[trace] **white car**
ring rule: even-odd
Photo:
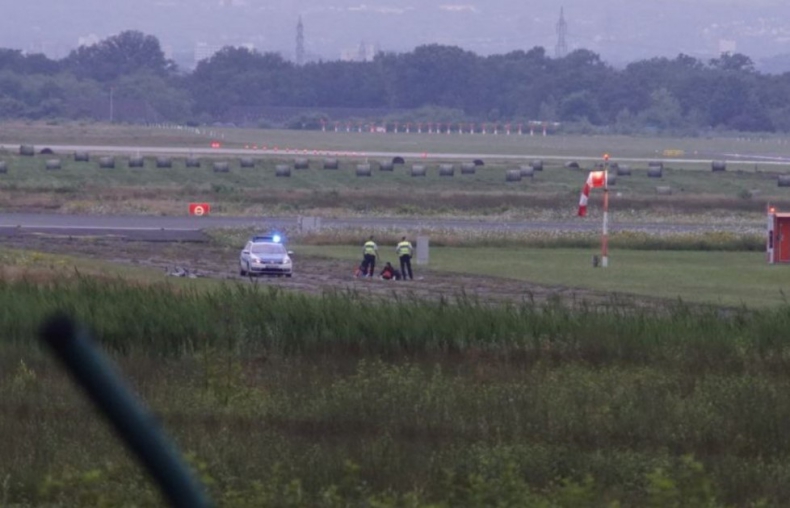
[[[239,261],[240,267],[239,272],[241,276],[266,274],[291,277],[293,273],[293,264],[291,258],[292,252],[287,250],[283,244],[279,235],[255,236],[250,239],[241,252]]]

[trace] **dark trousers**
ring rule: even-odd
[[[364,254],[364,257],[362,265],[362,269],[363,275],[368,275],[373,276],[375,270],[376,256],[372,254]]]
[[[400,261],[400,269],[403,279],[405,280],[408,273],[408,278],[413,281],[413,275],[411,265],[411,255],[403,255],[399,257]]]

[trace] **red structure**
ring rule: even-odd
[[[768,207],[768,213],[767,228],[768,232],[767,245],[767,258],[769,264],[784,263],[790,263],[790,213],[778,213],[774,207]]]

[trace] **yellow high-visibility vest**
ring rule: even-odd
[[[377,248],[377,247],[374,241],[369,241],[364,244],[364,253],[366,254],[370,254],[375,255]]]
[[[400,242],[397,246],[397,253],[399,256],[410,255],[412,254],[412,250],[413,250],[411,243],[407,241],[402,241],[404,242]]]

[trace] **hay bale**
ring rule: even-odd
[[[159,168],[171,168],[172,166],[172,160],[170,157],[160,156],[156,158],[156,167]]]
[[[537,159],[532,161],[531,166],[532,167],[534,171],[543,171],[543,166],[544,168],[543,161],[541,160],[537,160]]]
[[[46,147],[42,149],[41,149],[39,153],[43,155],[53,155],[54,153],[54,151],[50,148]]]
[[[462,163],[460,168],[461,172],[462,175],[467,174],[475,174],[476,170],[476,167],[474,163]]]
[[[648,168],[647,176],[650,178],[662,178],[663,168],[658,166],[653,166]]]
[[[609,172],[608,176],[607,181],[608,186],[615,186],[617,182],[617,178],[616,173]]]
[[[372,169],[370,164],[358,164],[356,168],[356,176],[359,177],[368,177],[372,176]]]
[[[618,166],[616,170],[616,176],[631,176],[631,170],[630,166],[624,165],[620,166]]]
[[[580,166],[578,162],[574,161],[569,161],[564,164],[565,168],[574,169],[580,169]]]
[[[390,172],[394,171],[394,164],[390,161],[381,161],[379,166],[379,170],[382,171],[386,171]]]
[[[323,169],[328,170],[335,170],[339,169],[339,164],[338,159],[334,158],[328,158],[324,160],[323,165]]]
[[[99,167],[103,169],[114,169],[115,167],[115,158],[111,156],[104,156],[99,158]]]
[[[7,174],[8,170],[8,166],[6,161],[0,161],[0,174]]]
[[[535,168],[531,165],[523,165],[521,166],[520,166],[519,170],[521,174],[522,178],[534,178],[534,176]]]
[[[484,166],[485,164],[483,160],[479,159],[474,159],[473,162],[475,166]]]
[[[35,147],[31,145],[20,145],[19,151],[19,155],[24,156],[34,156],[35,154]]]
[[[230,167],[228,162],[222,161],[217,161],[213,163],[213,172],[218,173],[229,173],[230,171]]]
[[[615,162],[613,162],[609,164],[609,169],[615,172],[620,168],[619,163]]]
[[[145,164],[145,159],[141,156],[133,156],[129,158],[128,166],[131,168],[143,168]]]
[[[410,173],[412,177],[425,177],[427,173],[426,170],[425,166],[421,165],[413,165]]]
[[[275,166],[275,176],[278,177],[284,177],[289,178],[291,175],[291,169],[288,165],[282,164]]]
[[[671,195],[672,193],[671,187],[667,186],[660,186],[656,187],[656,193],[660,195]]]
[[[520,182],[522,179],[521,170],[508,170],[506,173],[506,182]]]
[[[453,165],[451,164],[442,164],[439,168],[439,176],[442,177],[453,177],[455,169]]]
[[[77,162],[89,162],[90,158],[89,153],[87,152],[75,152],[74,155],[74,161]]]
[[[395,156],[394,158],[393,156],[392,163],[395,165],[401,165],[405,164],[405,161],[403,157],[399,156]]]
[[[778,177],[777,186],[780,187],[790,187],[790,175],[779,175]]]
[[[711,168],[712,172],[722,172],[726,171],[726,162],[722,161],[713,161],[711,165]]]
[[[50,159],[46,161],[46,165],[45,166],[47,170],[59,170],[62,168],[60,159]]]
[[[192,156],[186,158],[185,163],[185,167],[190,168],[197,168],[201,167],[201,162],[199,158]]]
[[[299,158],[294,160],[294,169],[301,170],[309,169],[309,159]]]
[[[249,157],[240,157],[239,162],[240,168],[254,168],[255,166],[255,162],[253,158]]]

